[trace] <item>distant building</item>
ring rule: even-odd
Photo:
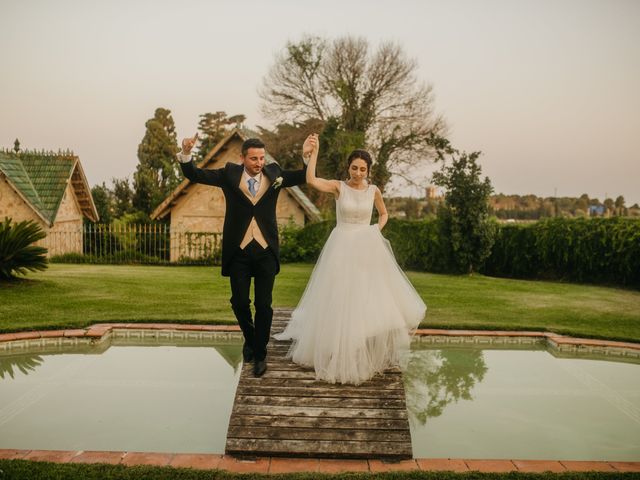
[[[436,199],[441,197],[441,195],[440,195],[437,187],[433,185],[430,185],[426,187],[426,198],[429,199]]]
[[[69,152],[63,153],[25,151],[19,153],[2,150],[0,154],[0,221],[10,217],[15,222],[33,220],[43,228],[48,237],[37,243],[48,248],[48,256],[69,253],[83,253],[82,237],[83,217],[96,222],[98,216],[91,192],[78,157]]]

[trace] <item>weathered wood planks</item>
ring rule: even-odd
[[[412,457],[411,440],[401,373],[398,369],[389,370],[358,386],[333,384],[315,380],[314,370],[293,364],[286,357],[290,342],[277,341],[272,338],[268,350],[268,371],[260,378],[254,378],[251,363],[243,366],[228,429],[225,449],[227,454],[250,456],[262,455],[269,456],[406,459]],[[290,310],[274,310],[272,334],[283,330],[290,315]]]

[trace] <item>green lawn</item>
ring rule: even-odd
[[[53,264],[44,272],[30,275],[23,281],[0,285],[0,331],[78,327],[98,322],[124,321],[129,322],[158,321],[208,323],[235,323],[229,304],[230,291],[228,279],[220,276],[220,268],[202,267],[112,266]],[[546,330],[569,335],[636,341],[640,341],[640,291],[565,283],[502,279],[482,276],[456,276],[409,272],[409,277],[429,308],[422,326],[435,328],[524,329]],[[274,306],[295,306],[304,289],[313,265],[290,264],[283,265],[274,290]]]

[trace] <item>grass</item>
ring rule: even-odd
[[[436,480],[510,480],[514,479],[531,480],[622,480],[640,479],[640,473],[630,472],[623,473],[615,472],[522,473],[518,472],[502,473],[490,473],[470,472],[464,473],[442,472],[399,472],[374,474],[359,473],[331,475],[315,473],[275,474],[237,474],[216,470],[197,470],[180,468],[143,466],[127,467],[120,465],[92,464],[59,464],[18,460],[0,460],[0,479],[12,479],[49,480],[53,479],[78,480],[164,480],[168,479],[177,480],[270,480],[350,479],[355,480],[408,480],[413,479]]]
[[[82,327],[98,322],[143,322],[236,323],[229,305],[230,291],[228,278],[221,277],[219,267],[206,267],[52,264],[48,269],[16,282],[0,284],[0,331],[12,331]],[[568,335],[640,342],[640,291],[569,283],[515,280],[482,276],[457,276],[410,272],[408,276],[428,306],[427,315],[421,326],[433,328],[529,330],[545,330]],[[274,306],[295,306],[303,292],[312,269],[308,264],[284,264],[274,287]]]

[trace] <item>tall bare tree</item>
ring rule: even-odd
[[[364,138],[367,147],[374,153],[376,160],[372,173],[374,182],[383,190],[392,175],[399,175],[411,183],[416,180],[415,175],[407,175],[410,170],[435,158],[434,142],[446,132],[445,120],[434,112],[432,87],[420,81],[417,76],[417,62],[407,57],[400,44],[386,41],[373,50],[366,39],[348,36],[330,40],[319,37],[308,36],[297,42],[288,42],[283,51],[277,54],[259,92],[263,102],[262,107],[263,113],[282,123],[304,122],[312,118],[337,126],[340,135],[352,138]],[[335,173],[340,175],[340,165]]]

